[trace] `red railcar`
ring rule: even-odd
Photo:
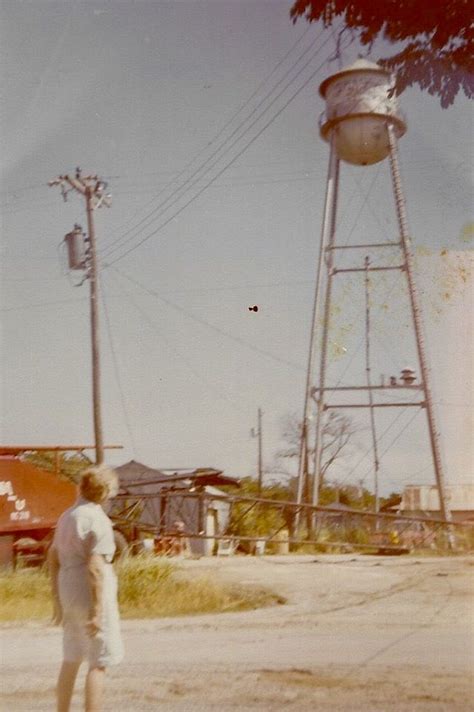
[[[56,474],[42,470],[27,462],[11,456],[0,456],[0,564],[15,563],[15,556],[23,545],[22,552],[26,558],[44,557],[45,550],[60,514],[74,502],[76,495],[76,488],[73,483],[60,479]]]

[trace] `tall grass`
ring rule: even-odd
[[[44,570],[26,569],[21,569],[14,572],[1,573],[0,578],[0,621],[7,621],[44,619],[51,615],[52,611],[50,588],[48,577]]]
[[[144,555],[125,559],[118,563],[117,568],[119,583],[119,601],[122,618],[145,618],[166,617],[204,613],[246,610],[284,602],[281,598],[267,590],[233,585],[226,585],[208,578],[188,578],[169,561]],[[0,574],[0,621],[46,620],[51,616],[52,604],[47,570],[24,569]]]

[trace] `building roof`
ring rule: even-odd
[[[114,469],[119,474],[120,493],[151,493],[169,485],[180,487],[201,486],[217,486],[230,485],[239,486],[238,480],[224,475],[221,470],[210,468],[176,468],[156,469],[132,460]]]

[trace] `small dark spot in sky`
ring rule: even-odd
[[[249,311],[258,312],[259,308],[257,305],[253,305],[255,306],[250,306],[248,307]]]

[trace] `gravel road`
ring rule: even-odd
[[[474,697],[473,677],[474,649],[473,581],[474,560],[466,558],[431,558],[317,555],[311,556],[213,558],[179,562],[184,576],[207,575],[214,579],[268,587],[287,598],[287,604],[249,612],[123,622],[127,659],[109,673],[106,711],[123,712],[187,712],[267,710],[319,710],[385,712],[467,712]],[[41,624],[5,625],[1,629],[2,675],[0,709],[6,712],[52,712],[54,708],[54,681],[60,661],[61,631]],[[82,709],[80,684],[73,703],[74,712]]]

